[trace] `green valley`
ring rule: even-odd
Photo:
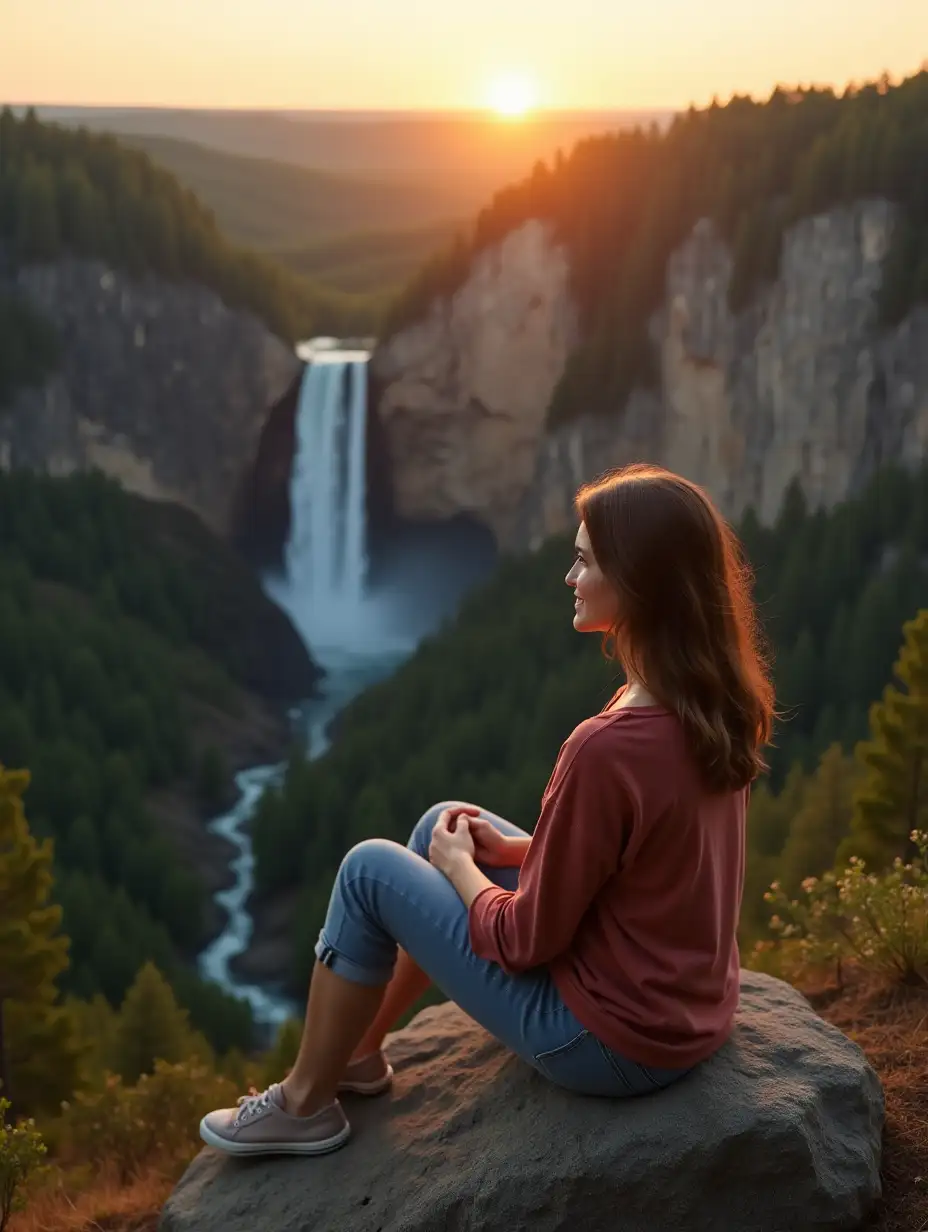
[[[466,217],[478,207],[480,198],[455,181],[434,177],[424,172],[380,175],[317,170],[268,158],[248,158],[199,144],[165,137],[120,135],[120,144],[143,150],[156,163],[168,170],[214,213],[218,225],[233,242],[268,251],[296,249],[356,233],[404,231],[436,225],[436,221]]]

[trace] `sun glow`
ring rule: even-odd
[[[506,73],[492,81],[488,90],[488,100],[490,108],[503,118],[512,119],[522,118],[537,105],[538,93],[535,83],[527,75],[519,73]]]

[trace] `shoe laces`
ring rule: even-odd
[[[241,1125],[271,1107],[270,1088],[260,1093],[255,1087],[251,1087],[248,1094],[238,1098],[237,1103],[240,1110],[235,1119],[235,1125]]]

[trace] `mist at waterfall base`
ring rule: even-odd
[[[293,708],[294,727],[305,737],[309,757],[319,757],[328,747],[330,722],[357,694],[393,673],[415,650],[420,641],[454,613],[463,595],[493,567],[495,554],[490,537],[461,522],[444,527],[408,526],[397,531],[372,568],[367,551],[366,466],[367,350],[341,350],[332,340],[318,340],[304,350],[307,359],[296,412],[296,442],[290,486],[291,524],[283,571],[267,573],[261,580],[267,594],[289,614],[308,649],[325,672],[318,694]],[[253,984],[237,978],[230,965],[249,945],[254,926],[246,906],[254,884],[254,862],[248,825],[265,786],[280,781],[284,765],[249,768],[235,777],[240,799],[232,810],[211,822],[208,829],[232,842],[237,852],[230,864],[235,884],[214,896],[229,918],[226,928],[199,957],[200,973],[234,995],[246,999],[263,1034],[305,1009],[274,986]]]

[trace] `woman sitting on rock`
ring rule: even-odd
[[[281,1082],[202,1119],[203,1141],[232,1154],[288,1153],[322,1154],[344,1145],[351,1132],[338,1093],[379,1094],[390,1087],[394,1074],[381,1049],[384,1037],[432,982],[525,1062],[569,1092],[608,1097],[636,1096],[665,1089],[715,1053],[729,1036],[739,997],[739,955],[736,933],[742,894],[746,813],[751,782],[765,766],[760,750],[770,737],[774,701],[749,588],[750,576],[736,537],[700,487],[662,468],[631,465],[581,489],[575,501],[580,522],[567,583],[575,591],[574,629],[607,635],[604,643],[628,678],[603,711],[579,724],[563,745],[545,791],[533,836],[478,806],[454,801],[435,805],[415,825],[407,846],[380,838],[359,842],[342,860],[318,942],[301,1045],[295,1065]]]

